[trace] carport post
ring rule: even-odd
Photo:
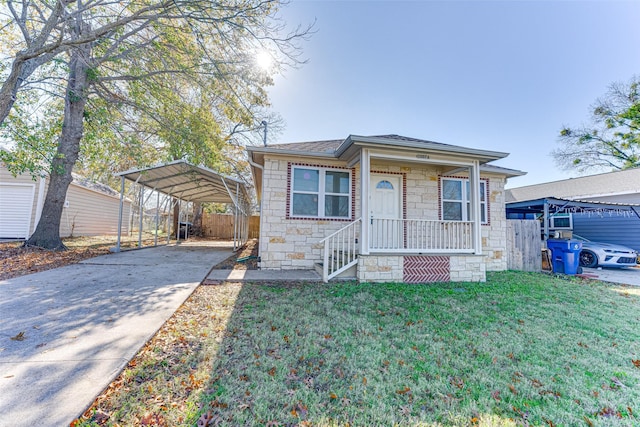
[[[239,201],[238,197],[239,191],[239,185],[237,182],[236,187],[236,203],[234,203],[235,207],[234,229],[234,250],[239,249],[238,238],[238,219],[239,215],[238,214],[239,210],[238,205]]]
[[[115,252],[120,252],[121,240],[121,234],[123,214],[123,204],[125,185],[125,177],[121,175],[121,183],[120,200],[119,209],[118,224],[117,241],[115,249]]]
[[[140,205],[139,210],[139,226],[138,247],[142,247],[142,237],[143,215],[144,193],[144,187],[142,184],[140,187],[140,192],[139,201]]]
[[[180,230],[181,226],[180,223],[182,218],[182,214],[181,199],[178,199],[177,203],[178,205],[178,219],[177,224],[176,239],[176,243],[179,243],[180,239]]]
[[[545,199],[543,207],[543,225],[544,237],[545,243],[549,236],[549,204],[547,200]]]
[[[154,246],[158,246],[158,228],[159,216],[160,196],[160,192],[156,191],[157,195],[156,213],[155,218],[155,229]]]

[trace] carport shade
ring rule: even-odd
[[[241,181],[221,175],[205,167],[193,165],[183,160],[177,160],[172,162],[147,168],[130,170],[121,172],[116,175],[168,195],[190,202],[205,202],[238,204],[236,198],[236,192],[239,187],[241,193],[240,197],[248,201],[246,186]]]
[[[507,214],[512,213],[530,214],[544,214],[543,226],[545,239],[549,236],[548,225],[547,219],[557,213],[569,210],[585,212],[594,211],[604,212],[608,211],[613,212],[629,212],[640,219],[640,205],[634,204],[610,203],[593,201],[573,200],[551,197],[537,199],[524,201],[510,202],[505,204]]]
[[[247,189],[244,183],[236,179],[225,176],[205,167],[193,165],[184,160],[178,160],[146,168],[128,170],[115,174],[122,178],[121,187],[121,202],[118,229],[118,241],[116,250],[120,250],[120,238],[122,218],[122,201],[124,197],[124,185],[125,179],[153,190],[188,202],[221,203],[233,204],[236,211],[236,221],[241,215],[245,220],[242,225],[248,225],[249,207],[249,198]],[[239,236],[238,231],[234,233],[234,249],[242,245],[246,239]]]

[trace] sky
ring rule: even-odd
[[[463,146],[511,153],[494,164],[527,172],[526,176],[509,179],[507,187],[516,187],[580,176],[576,171],[562,171],[553,161],[551,151],[558,146],[557,137],[564,125],[576,126],[589,122],[591,105],[604,94],[611,83],[628,81],[640,72],[640,1],[355,1],[326,1],[293,0],[281,12],[282,19],[291,27],[315,22],[315,34],[302,45],[307,64],[277,76],[269,92],[273,109],[285,119],[286,127],[275,142],[282,143],[345,138],[349,135],[371,135],[394,134]]]

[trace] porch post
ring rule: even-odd
[[[361,224],[360,249],[360,253],[364,255],[369,255],[369,235],[370,231],[369,206],[370,168],[370,153],[368,148],[362,148],[360,156],[360,179],[361,183],[360,188]]]
[[[473,221],[473,240],[474,252],[477,256],[482,254],[481,225],[480,192],[479,162],[475,160],[470,168],[469,178],[470,190],[470,199],[471,213]]]

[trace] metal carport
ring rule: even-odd
[[[514,202],[509,202],[505,204],[507,216],[511,213],[524,214],[543,214],[543,220],[544,240],[548,239],[549,235],[549,223],[548,219],[553,215],[564,212],[570,213],[575,212],[592,212],[596,213],[609,212],[616,212],[622,214],[634,215],[640,219],[640,205],[636,204],[628,204],[608,203],[592,201],[571,200],[552,197],[547,197],[538,199]]]
[[[234,250],[238,249],[247,242],[248,236],[250,209],[250,200],[247,189],[244,183],[236,179],[224,176],[208,168],[191,164],[184,160],[178,160],[146,168],[133,169],[115,174],[121,178],[120,208],[116,252],[120,251],[123,206],[125,191],[125,180],[129,180],[142,188],[148,188],[160,194],[164,194],[179,201],[209,203],[225,203],[234,205]],[[156,230],[157,228],[157,215],[158,209],[156,209]],[[140,204],[141,210],[144,204],[143,199]],[[139,230],[141,242],[142,229]],[[157,245],[157,232],[155,245]],[[178,239],[181,233],[177,233]]]

